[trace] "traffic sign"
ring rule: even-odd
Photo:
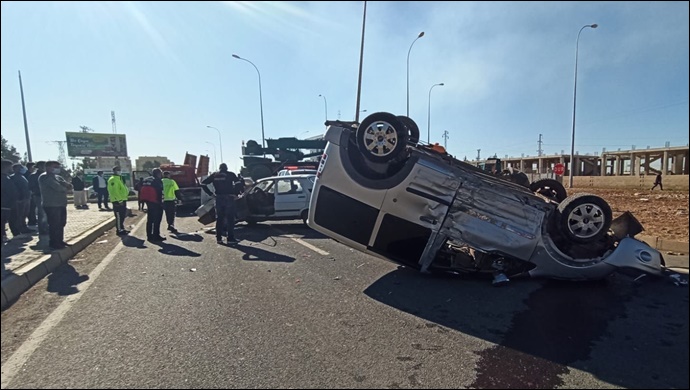
[[[564,164],[560,163],[556,163],[553,169],[553,172],[557,175],[563,175],[565,172],[565,168]]]

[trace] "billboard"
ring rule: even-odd
[[[73,157],[122,156],[127,156],[126,139],[124,134],[84,133],[86,132],[66,132],[67,150],[68,156]]]

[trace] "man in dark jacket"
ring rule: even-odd
[[[77,172],[72,179],[73,193],[73,199],[74,205],[76,209],[87,209],[87,195],[85,189],[85,184],[83,180],[83,176],[82,172]]]
[[[38,231],[40,235],[48,234],[48,229],[47,218],[44,210],[42,206],[42,200],[40,188],[38,182],[39,176],[45,172],[46,161],[38,161],[36,164],[36,171],[29,176],[29,186],[32,196],[32,200],[36,207]]]
[[[28,226],[37,226],[37,219],[36,215],[37,207],[35,202],[33,198],[33,194],[31,194],[29,207],[28,214]],[[26,165],[27,171],[24,175],[29,183],[29,188],[31,192],[30,177],[35,171],[36,163],[32,162],[28,162]]]
[[[13,173],[10,177],[17,191],[17,196],[13,213],[10,222],[10,228],[14,236],[21,234],[33,233],[27,226],[27,218],[29,209],[31,194],[29,188],[28,181],[24,175],[26,171],[26,167],[19,163],[12,165]]]
[[[236,212],[235,201],[244,188],[244,180],[233,172],[229,172],[226,164],[222,163],[219,167],[219,171],[212,174],[202,181],[202,189],[210,196],[215,197],[216,219],[216,236],[218,244],[223,244],[222,236],[226,236],[228,244],[232,245],[238,242],[234,235],[235,215]],[[211,192],[207,185],[213,184],[215,194]]]
[[[17,198],[16,189],[10,178],[13,162],[10,160],[2,160],[1,163],[2,178],[1,193],[1,206],[2,234],[2,243],[7,242],[6,225],[10,220]]]
[[[163,192],[162,171],[159,167],[152,170],[152,175],[143,181],[142,186],[142,191],[146,191],[143,188],[150,185],[155,191],[157,201],[146,201],[147,209],[147,240],[153,242],[162,241],[166,239],[166,238],[160,235],[160,226],[163,216]]]
[[[42,205],[47,217],[49,233],[49,244],[52,249],[59,249],[64,248],[68,245],[64,240],[64,229],[67,219],[67,191],[73,187],[60,175],[61,171],[61,164],[57,161],[50,161],[46,163],[46,172],[39,177],[39,182],[42,198]]]

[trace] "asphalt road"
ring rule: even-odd
[[[235,248],[217,245],[214,236],[201,230],[196,218],[179,218],[178,229],[193,234],[169,236],[166,242],[156,245],[144,241],[143,225],[121,242],[114,236],[85,250],[82,255],[35,288],[2,314],[2,388],[182,388],[609,388],[688,388],[688,288],[675,286],[668,280],[635,280],[620,274],[598,283],[571,283],[523,279],[495,289],[488,280],[429,276],[356,252],[297,223],[263,224],[238,229],[237,237],[244,240]]]

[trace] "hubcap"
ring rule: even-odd
[[[598,234],[604,227],[605,218],[603,210],[595,204],[587,203],[579,206],[572,210],[568,216],[568,228],[573,235],[580,238],[591,238]]]
[[[381,157],[386,156],[392,153],[398,141],[397,132],[393,126],[386,122],[380,121],[373,123],[367,127],[364,136],[364,142],[366,149],[372,153],[373,155]]]

